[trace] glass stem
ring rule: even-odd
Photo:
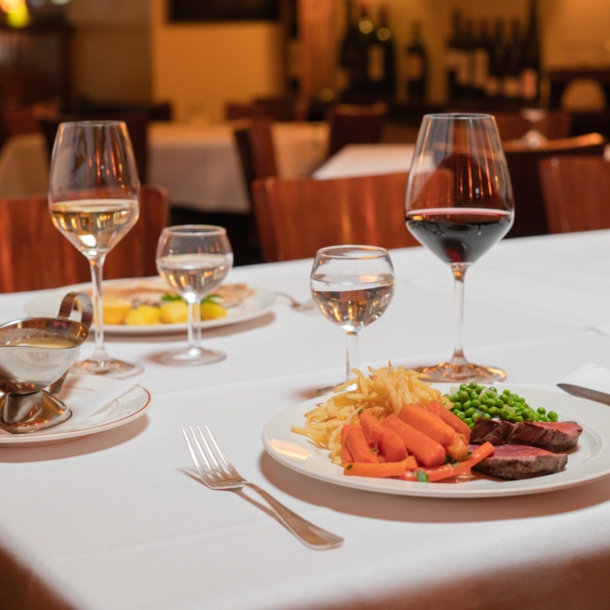
[[[201,349],[201,335],[200,314],[199,299],[195,296],[192,300],[188,300],[188,346],[189,350],[194,349]]]
[[[354,368],[360,368],[359,358],[358,335],[356,331],[346,331],[347,339],[346,346],[347,344],[346,357],[346,380],[349,380],[352,376],[351,370]]]
[[[450,362],[455,365],[462,365],[467,364],[467,360],[464,355],[463,348],[463,329],[464,307],[464,285],[465,275],[469,265],[465,264],[453,264],[451,266],[454,278],[454,333],[454,351]]]
[[[103,266],[105,259],[105,255],[101,255],[98,259],[89,259],[92,278],[92,297],[94,312],[95,326],[94,330],[95,344],[95,348],[91,360],[102,362],[110,359],[104,347],[103,309],[102,302],[102,288]]]

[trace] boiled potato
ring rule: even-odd
[[[155,325],[160,323],[160,310],[156,307],[149,305],[142,305],[132,310],[127,316],[124,322],[128,325]]]
[[[103,299],[103,320],[104,324],[113,325],[118,325],[123,324],[127,316],[132,309],[132,302],[128,299],[109,296],[105,296]]]
[[[160,321],[164,324],[173,324],[186,323],[188,320],[188,305],[182,301],[171,301],[160,306]]]
[[[205,301],[200,305],[201,319],[204,320],[209,320],[214,319],[223,318],[227,316],[227,310],[220,305],[211,301]]]

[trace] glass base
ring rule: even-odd
[[[413,370],[425,374],[430,382],[456,382],[461,383],[474,382],[486,384],[504,380],[507,374],[502,369],[495,367],[486,367],[467,362],[462,364],[457,364],[449,362],[443,362],[437,365],[431,366],[418,367]]]
[[[74,363],[70,369],[70,373],[75,374],[84,374],[105,375],[111,377],[126,378],[138,375],[144,372],[144,368],[136,365],[115,359],[110,358],[101,360],[90,359]]]
[[[201,348],[192,347],[184,349],[171,351],[161,355],[159,359],[162,363],[171,365],[186,366],[204,365],[220,361],[226,359],[226,354],[222,352],[203,349]]]

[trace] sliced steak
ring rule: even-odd
[[[480,416],[475,422],[471,432],[469,443],[479,445],[488,442],[494,445],[499,445],[506,444],[513,429],[513,424],[504,420],[494,419],[487,419]]]
[[[577,422],[567,421],[569,422],[523,422],[514,424],[512,432],[506,442],[512,444],[526,445],[543,448],[549,451],[560,453],[572,448],[577,444],[583,429]]]
[[[494,453],[477,464],[473,469],[495,477],[512,480],[529,478],[546,475],[558,472],[564,468],[568,459],[568,455],[553,453],[540,448],[522,445],[506,444],[495,447]]]

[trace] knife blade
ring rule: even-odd
[[[610,394],[598,391],[572,384],[562,383],[558,383],[557,386],[568,393],[575,396],[587,399],[610,406]]]

